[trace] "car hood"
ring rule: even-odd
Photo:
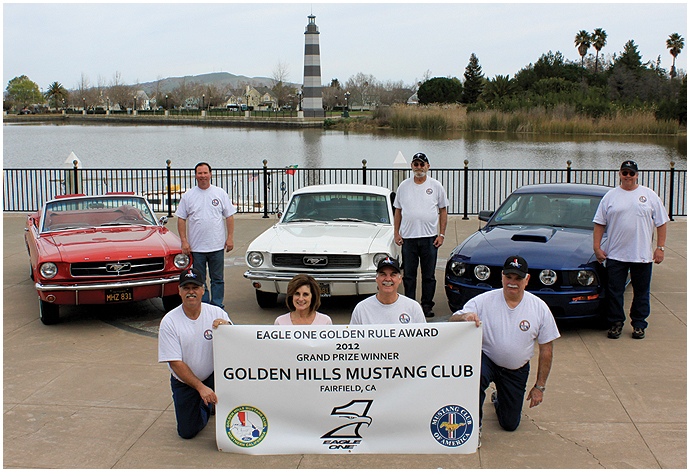
[[[592,231],[581,229],[549,227],[545,226],[496,226],[478,231],[463,242],[455,258],[462,261],[475,264],[479,263],[494,266],[502,266],[508,256],[519,255],[527,261],[530,268],[576,268],[594,260]]]
[[[297,223],[277,224],[265,231],[250,244],[248,251],[259,251],[273,253],[296,253],[300,252],[311,253],[332,253],[363,254],[371,252],[388,252],[393,240],[393,227],[388,225],[346,223]]]
[[[112,260],[132,258],[162,257],[173,252],[180,252],[181,245],[178,237],[164,228],[148,227],[103,228],[64,232],[57,234],[53,233],[43,237],[45,243],[51,243],[59,252],[62,260],[66,262],[79,262],[87,260],[102,260],[106,257]]]

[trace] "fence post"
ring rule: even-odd
[[[673,206],[675,175],[675,161],[670,162],[671,167],[670,172],[670,177],[669,200],[669,215],[670,221],[674,221],[673,216]]]
[[[77,194],[83,193],[81,191],[81,187],[79,179],[79,175],[78,166],[79,161],[75,159],[74,161],[73,159],[73,167],[74,189],[74,193]]]
[[[172,194],[171,171],[171,159],[166,160],[167,168],[167,186],[168,208],[168,217],[173,217],[172,210]]]
[[[267,162],[269,162],[265,159],[263,160],[264,192],[264,213],[263,218],[268,218],[268,179]]]
[[[569,160],[567,162],[567,183],[571,183],[571,166],[572,162],[573,161]]]
[[[368,184],[367,183],[367,177],[366,168],[367,160],[363,158],[362,163],[363,182],[364,185]]]
[[[469,160],[465,159],[464,162],[464,209],[463,220],[468,220],[468,189],[469,185],[468,180],[468,168]]]

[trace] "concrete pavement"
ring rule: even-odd
[[[486,407],[481,450],[471,455],[296,455],[250,456],[217,452],[215,441],[215,419],[192,441],[177,437],[167,367],[157,363],[156,327],[164,313],[159,299],[113,307],[92,306],[72,307],[61,310],[63,320],[56,326],[45,326],[39,321],[37,295],[29,276],[29,265],[23,240],[24,214],[5,214],[3,218],[3,365],[4,468],[495,468],[687,468],[687,238],[685,217],[669,224],[665,262],[655,267],[652,283],[652,312],[646,339],[633,341],[629,324],[619,340],[608,340],[605,332],[586,326],[560,326],[562,337],[555,342],[554,362],[544,403],[536,409],[525,408],[519,429],[511,433],[501,430],[492,411]],[[239,215],[236,222],[235,249],[226,256],[226,304],[231,319],[238,324],[271,324],[286,308],[263,310],[257,307],[249,281],[243,278],[243,256],[250,241],[275,221],[255,215]],[[478,228],[476,216],[467,221],[452,215],[440,256],[446,259],[453,247]],[[321,310],[331,316],[335,324],[346,324],[358,299],[325,299]],[[437,286],[435,323],[445,321],[450,314],[441,282]],[[437,271],[437,280],[442,281],[443,271]]]

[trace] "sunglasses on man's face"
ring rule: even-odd
[[[421,161],[415,161],[411,164],[415,167],[424,167],[425,165],[425,163]]]
[[[629,176],[634,177],[636,174],[636,172],[634,171],[621,171],[622,176]]]

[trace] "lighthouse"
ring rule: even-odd
[[[319,36],[318,26],[315,23],[315,17],[313,14],[308,16],[309,22],[305,30],[304,80],[303,85],[303,111],[305,117],[325,117],[322,100],[321,76],[320,61]]]

